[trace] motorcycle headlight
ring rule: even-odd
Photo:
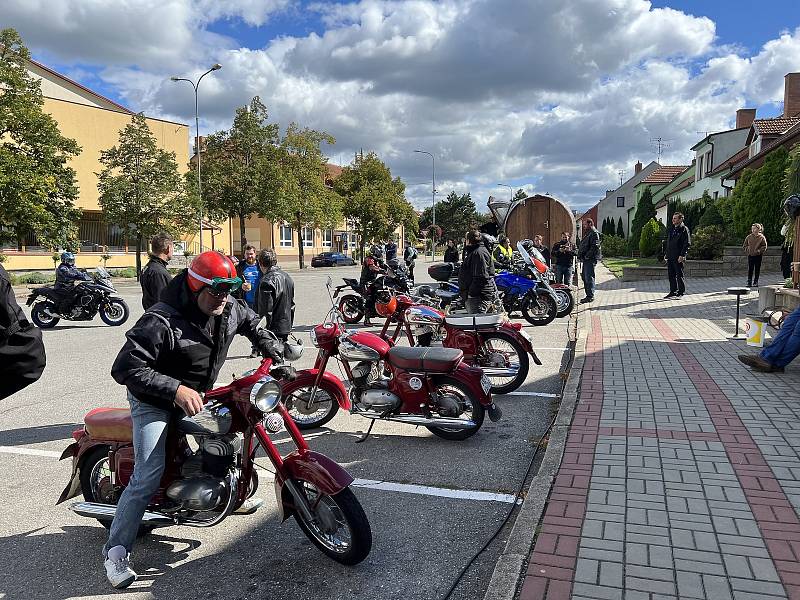
[[[264,413],[272,412],[277,406],[281,398],[282,391],[280,386],[274,378],[268,376],[261,379],[253,385],[250,395],[250,401],[257,409]]]

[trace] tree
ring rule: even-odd
[[[725,224],[723,217],[718,207],[716,202],[711,202],[706,206],[705,210],[699,220],[698,225],[701,227],[705,227],[713,225],[718,226],[722,229]]]
[[[739,238],[743,238],[749,233],[752,223],[762,223],[764,227],[764,234],[770,244],[778,244],[782,241],[781,230],[783,223],[782,205],[784,198],[783,183],[789,160],[788,151],[781,146],[766,156],[763,166],[753,172],[752,176],[744,182],[740,180],[733,193],[735,200],[733,213],[735,230]]]
[[[800,194],[800,145],[795,145],[789,154],[788,163],[783,182],[783,189],[785,197],[795,194]],[[794,245],[795,241],[796,225],[793,219],[784,215],[784,226],[787,230],[782,244],[788,248]]]
[[[334,189],[342,198],[344,216],[354,222],[356,231],[360,238],[360,255],[364,257],[364,245],[366,241],[384,239],[392,235],[399,225],[404,225],[410,233],[415,235],[418,231],[418,223],[416,213],[404,197],[405,187],[399,177],[392,179],[391,170],[371,151],[367,156],[357,156],[351,165],[344,168],[342,174],[334,181]]]
[[[340,221],[342,213],[341,200],[325,183],[327,161],[321,150],[322,143],[335,144],[334,138],[327,133],[305,128],[301,129],[297,124],[291,123],[280,145],[279,174],[279,190],[275,200],[260,209],[260,215],[272,220],[289,222],[298,233],[299,251],[298,257],[300,269],[304,268],[304,248],[303,227],[333,227]]]
[[[624,229],[621,217],[621,215],[618,219],[616,230],[616,234],[619,238],[624,239],[625,237],[624,233]]]
[[[527,191],[526,193],[524,189],[520,188],[514,194],[512,200],[513,201],[526,199],[528,196]]]
[[[458,240],[462,239],[469,228],[478,227],[486,222],[487,217],[479,213],[469,193],[458,195],[455,191],[451,191],[445,199],[436,205],[436,225],[441,228],[441,237],[445,239],[452,238]],[[432,212],[430,206],[424,210],[419,222],[422,229],[428,229],[432,224]]]
[[[80,218],[80,211],[74,206],[78,193],[74,170],[67,166],[69,159],[80,154],[80,148],[75,141],[61,135],[55,120],[43,110],[44,101],[39,82],[27,73],[26,62],[31,56],[15,29],[0,29],[0,128],[0,225],[0,242],[23,239],[27,235],[35,235],[41,245],[53,249],[60,247],[72,247],[77,237],[75,222]]]
[[[276,198],[280,184],[279,157],[279,128],[277,124],[268,123],[267,109],[258,97],[254,97],[249,105],[236,109],[231,130],[217,132],[207,138],[207,147],[202,157],[202,169],[203,197],[206,215],[212,220],[238,219],[242,253],[246,244],[245,221],[254,214],[265,214],[272,201]],[[187,179],[191,188],[196,190],[196,177],[188,172]]]
[[[642,229],[640,236],[639,248],[641,257],[649,257],[654,256],[660,251],[661,245],[661,241],[664,230],[664,225],[652,217]]]
[[[656,211],[652,201],[652,193],[649,186],[647,186],[638,202],[631,228],[629,240],[632,249],[639,249],[639,243],[642,229],[647,222],[651,219],[655,219],[656,215]]]
[[[163,230],[176,234],[192,230],[195,226],[197,207],[187,195],[183,179],[178,171],[175,154],[158,147],[156,138],[147,124],[143,113],[133,116],[130,124],[120,131],[118,144],[107,150],[101,152],[100,161],[104,168],[98,175],[99,203],[107,221],[121,226],[129,231],[136,239],[136,262],[137,278],[141,272],[141,253],[144,240]]]

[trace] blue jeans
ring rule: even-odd
[[[582,279],[584,284],[586,296],[588,298],[593,298],[595,290],[595,261],[582,261]]]
[[[165,453],[168,425],[172,416],[170,412],[140,401],[129,393],[128,400],[130,404],[133,427],[133,442],[135,462],[133,475],[119,500],[115,516],[110,529],[109,538],[104,548],[104,555],[111,548],[121,544],[130,553],[138,532],[142,517],[152,497],[158,489],[165,466]]]
[[[572,265],[568,266],[556,264],[555,267],[556,283],[561,283],[571,285],[572,281],[573,273],[573,269]]]
[[[772,343],[768,346],[760,353],[760,357],[777,367],[784,367],[800,354],[800,307],[796,309],[785,318],[777,336],[773,339]]]

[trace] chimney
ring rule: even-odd
[[[634,168],[635,174],[639,174],[642,170],[643,166],[641,162],[639,161],[637,161]]]
[[[756,109],[743,108],[736,111],[736,129],[743,128],[751,126],[755,118],[756,114]]]
[[[800,114],[800,73],[789,73],[785,75],[784,107],[783,114],[785,118],[796,116]]]

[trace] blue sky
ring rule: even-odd
[[[408,184],[408,198],[420,208],[430,203],[430,160],[412,151],[422,149],[435,153],[439,195],[469,192],[481,205],[489,194],[506,193],[497,182],[555,194],[577,208],[587,208],[618,182],[617,171],[656,159],[651,137],[672,140],[661,164],[688,164],[700,131],[730,128],[737,108],[757,107],[759,118],[781,113],[784,74],[800,70],[800,15],[796,0],[747,1],[545,0],[364,0],[342,3],[283,0],[187,0],[87,3],[83,0],[4,0],[0,7],[0,22],[19,29],[35,58],[135,111],[192,124],[194,103],[189,86],[169,82],[169,75],[196,76],[217,61],[224,68],[203,80],[201,91],[201,133],[228,127],[234,110],[257,95],[266,103],[272,120],[284,126],[292,121],[331,133],[338,143],[327,151],[333,162],[347,163],[357,150],[374,151]],[[680,12],[654,10],[665,6]]]

